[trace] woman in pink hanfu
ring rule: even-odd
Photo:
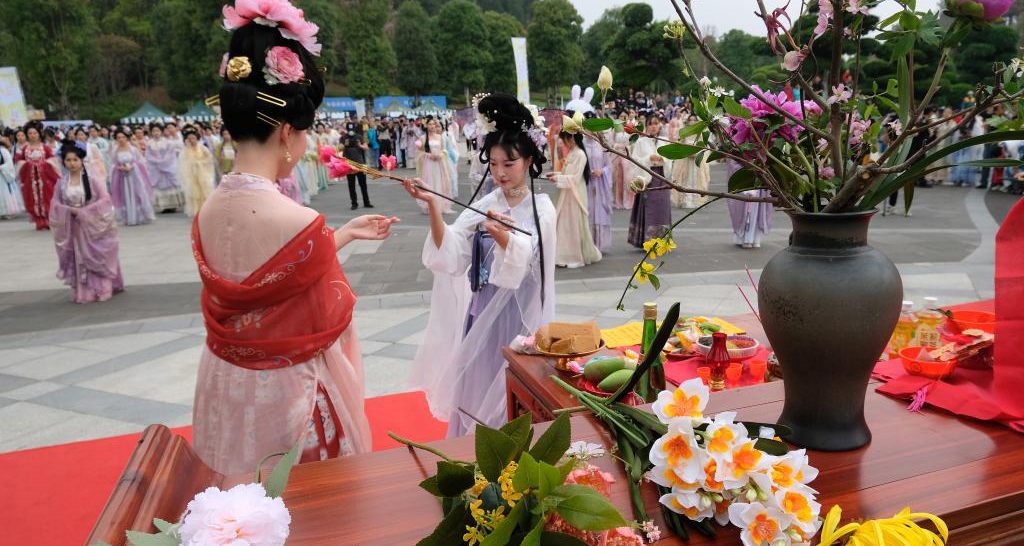
[[[49,208],[49,224],[53,233],[59,264],[57,276],[72,288],[72,300],[78,303],[104,301],[123,290],[123,281],[118,256],[118,240],[115,210],[102,178],[94,172],[90,173],[85,164],[87,154],[83,146],[67,139],[60,153],[66,171],[56,186]]]
[[[315,46],[315,32],[288,2],[279,0],[271,13],[261,13],[261,5],[225,6],[225,28],[233,30],[225,73],[219,93],[224,125],[235,139],[236,153],[233,172],[224,175],[193,221],[192,244],[203,287],[201,302],[207,334],[199,367],[194,406],[194,448],[205,463],[218,472],[233,475],[252,471],[263,457],[302,445],[302,463],[370,451],[371,435],[364,408],[364,378],[359,344],[351,319],[356,297],[338,262],[336,251],[355,239],[385,239],[395,218],[362,215],[335,231],[326,225],[325,217],[282,194],[274,181],[288,176],[306,149],[306,134],[324,94],[323,79],[309,48]],[[283,37],[278,27],[253,23],[254,19],[266,19],[286,15],[279,27],[303,38],[302,42]],[[279,62],[268,62],[271,50]],[[298,85],[290,76],[305,78]]]

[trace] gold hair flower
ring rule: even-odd
[[[236,82],[249,76],[252,70],[248,57],[242,56],[233,57],[228,61],[226,74],[229,81]]]

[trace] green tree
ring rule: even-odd
[[[227,34],[222,28],[221,9],[212,3],[199,3],[192,0],[162,0],[151,13],[160,73],[170,96],[177,101],[189,101],[212,94],[219,85],[217,70],[226,47],[212,47],[211,42],[217,41],[221,44],[227,44]]]
[[[666,70],[678,56],[675,44],[663,37],[664,22],[658,24],[653,21],[653,11],[650,5],[643,3],[630,3],[622,7],[623,24],[607,48],[607,60],[616,80],[622,88],[648,89],[657,81],[659,87],[672,86],[679,80],[680,72],[673,69]]]
[[[533,0],[476,0],[478,4],[484,12],[491,11],[508,14],[516,18],[520,23],[525,25],[528,22]]]
[[[96,57],[95,37],[98,29],[87,0],[3,0],[0,4],[0,19],[6,28],[10,50],[5,56],[17,66],[28,101],[38,107],[43,106],[56,111],[63,116],[74,117],[76,113],[75,103],[85,99],[90,88],[89,75],[90,64]]]
[[[468,0],[451,0],[442,7],[435,20],[435,40],[438,58],[442,60],[445,67],[441,83],[454,94],[461,92],[465,93],[466,104],[470,103],[470,91],[483,88],[486,82],[484,71],[491,61],[490,52],[482,48],[488,40],[486,23],[483,14],[478,5]]]
[[[528,53],[529,69],[532,86],[547,90],[549,104],[553,104],[555,91],[559,87],[577,83],[584,60],[583,51],[580,44],[582,33],[582,18],[568,0],[537,0],[533,6],[533,13],[528,29]],[[593,77],[596,82],[596,73]]]
[[[394,31],[394,47],[397,59],[396,83],[402,92],[416,96],[431,93],[437,85],[438,64],[430,34],[430,19],[418,1],[414,0],[406,0],[399,9]]]
[[[953,56],[961,81],[974,85],[980,83],[991,85],[994,62],[1007,62],[1018,54],[1018,35],[1014,28],[1001,25],[994,25],[983,29],[972,31],[954,51]]]
[[[156,68],[159,64],[158,54],[151,19],[149,12],[152,8],[153,2],[146,0],[113,0],[108,2],[110,9],[100,12],[100,23],[102,32],[114,36],[120,36],[136,43],[140,48],[140,59],[136,66],[136,73],[130,84],[136,84],[147,87],[156,83]]]
[[[761,47],[766,42],[765,37],[748,34],[738,29],[732,29],[718,39],[714,49],[714,54],[731,70],[745,80],[749,82],[756,69],[770,65],[774,65],[778,69],[782,60],[771,54],[767,47]],[[739,90],[739,86],[716,69],[710,71],[712,76],[717,78],[720,84],[729,89]],[[778,84],[771,84],[773,89]],[[767,73],[761,70],[762,76]]]
[[[514,57],[511,38],[526,36],[526,31],[522,24],[511,14],[489,11],[484,13],[486,28],[489,44],[490,61],[485,67],[486,87],[487,91],[501,91],[515,94],[517,87]]]
[[[339,33],[342,27],[341,10],[338,2],[330,0],[292,0],[295,5],[303,10],[306,19],[318,25],[319,29],[318,40],[322,47],[318,64],[327,68],[326,75],[329,79],[340,67],[340,61],[338,55],[340,38]]]
[[[343,5],[343,19],[346,23],[346,31],[344,35],[347,74],[346,79],[349,90],[354,96],[371,98],[389,93],[397,62],[391,44],[384,36],[383,29],[389,18],[390,12],[390,0],[344,0]]]
[[[614,39],[618,31],[623,26],[622,7],[615,7],[605,10],[602,14],[583,34],[581,40],[581,46],[585,56],[583,74],[588,76],[599,74],[601,66],[608,64],[607,57],[607,48]]]

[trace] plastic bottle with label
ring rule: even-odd
[[[914,344],[918,323],[916,315],[913,308],[915,302],[905,299],[902,303],[902,310],[898,321],[886,350],[889,359],[899,358],[899,351]]]
[[[916,333],[915,345],[934,349],[940,347],[942,343],[941,339],[941,335],[938,329],[945,317],[943,314],[938,311],[938,300],[934,297],[926,297],[922,308],[916,314],[918,322]]]

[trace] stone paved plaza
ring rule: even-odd
[[[49,232],[35,232],[23,217],[0,223],[0,452],[134,432],[153,422],[176,426],[191,424],[191,405],[204,330],[198,304],[200,286],[189,246],[189,220],[181,214],[161,215],[153,225],[120,229],[121,255],[127,290],[106,303],[82,305],[70,304],[68,290],[55,278],[56,260]],[[760,249],[744,250],[734,247],[725,204],[718,202],[690,218],[675,235],[680,248],[669,256],[661,274],[663,289],[656,293],[649,284],[627,294],[625,313],[615,309],[629,271],[642,254],[625,244],[628,211],[615,212],[615,246],[600,263],[585,268],[557,271],[557,316],[564,320],[597,320],[603,328],[638,318],[641,302],[656,301],[663,307],[680,300],[684,313],[726,316],[750,312],[736,285],[752,295],[744,268],[756,275],[773,254],[786,246],[790,223],[784,214],[776,213],[775,227]],[[354,322],[364,352],[367,397],[407,391],[406,379],[428,318],[430,275],[420,264],[420,252],[426,233],[426,218],[395,183],[373,180],[371,193],[377,212],[402,217],[393,237],[381,243],[356,242],[338,255],[359,297]],[[871,244],[888,254],[900,266],[907,299],[936,296],[943,305],[993,297],[994,233],[1016,198],[972,189],[941,187],[917,190],[912,217],[878,216],[872,223]],[[314,198],[313,207],[325,214],[333,225],[367,211],[350,211],[347,188],[341,184]],[[714,167],[712,189],[724,188],[725,169]],[[463,170],[462,198],[472,193]],[[537,180],[549,192],[550,182]]]

